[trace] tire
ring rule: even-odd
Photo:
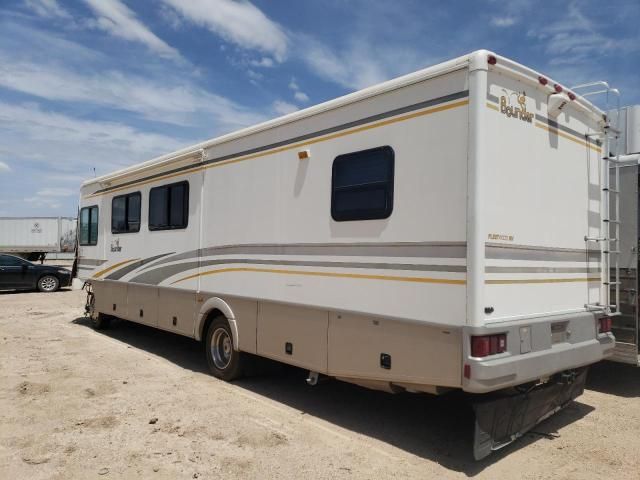
[[[45,275],[38,280],[37,287],[40,292],[46,292],[48,293],[57,291],[59,289],[60,285],[59,279],[53,275]]]
[[[102,313],[96,313],[91,316],[91,326],[96,330],[103,330],[109,328],[111,324],[111,317]]]
[[[227,319],[223,316],[217,316],[212,321],[207,331],[205,344],[207,361],[211,374],[217,378],[227,381],[231,381],[243,376],[244,365],[246,362],[246,355],[233,349],[233,336]]]

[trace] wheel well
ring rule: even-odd
[[[202,328],[200,334],[201,341],[206,341],[206,333],[210,325],[215,318],[219,316],[227,317],[223,314],[219,309],[215,308],[206,313],[206,318],[202,325]]]

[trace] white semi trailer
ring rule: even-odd
[[[321,374],[375,389],[443,394],[458,389],[473,395],[476,416],[475,457],[480,458],[513,440],[582,393],[587,366],[610,355],[615,343],[611,328],[607,245],[599,241],[607,230],[608,165],[603,159],[609,127],[605,113],[555,80],[504,57],[482,50],[277,119],[85,182],[80,191],[78,274],[94,288],[86,307],[97,328],[106,326],[112,315],[203,341],[211,373],[228,381],[238,377],[254,354],[308,369],[310,384]]]
[[[74,252],[76,243],[76,219],[72,217],[0,217],[0,252],[16,254],[29,260],[33,261],[48,253]]]

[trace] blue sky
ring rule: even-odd
[[[0,215],[75,215],[80,181],[132,164],[226,132],[294,111],[480,48],[491,49],[545,73],[568,85],[604,79],[622,90],[624,104],[640,103],[640,4],[639,0],[579,1],[547,0],[479,1],[364,0],[280,1],[182,0],[0,0]]]

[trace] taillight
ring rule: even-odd
[[[471,355],[474,357],[484,357],[506,352],[506,334],[494,334],[496,335],[474,336],[471,337]]]
[[[612,318],[608,317],[603,317],[599,319],[599,333],[607,333],[611,332],[612,328]]]

